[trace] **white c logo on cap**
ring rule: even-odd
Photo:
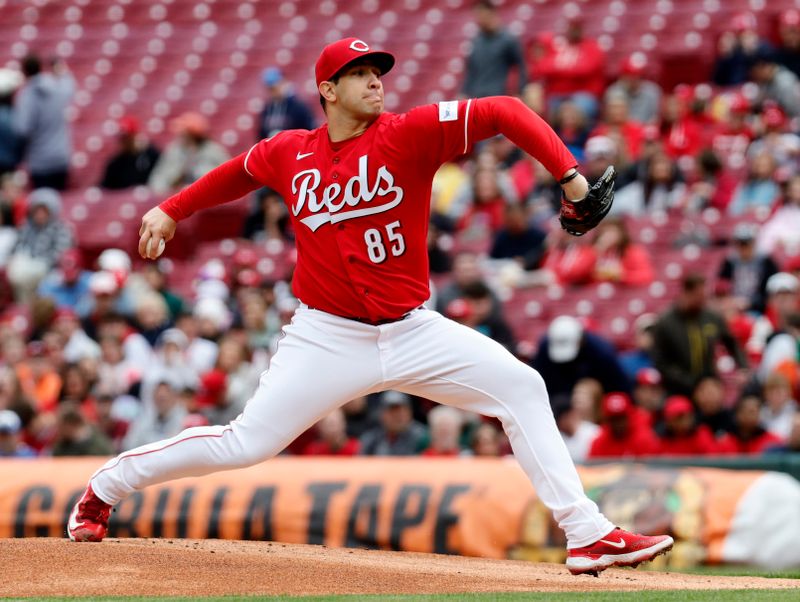
[[[356,51],[363,52],[367,52],[370,50],[367,44],[361,40],[355,40],[350,44],[349,48]]]

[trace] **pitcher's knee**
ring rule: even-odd
[[[540,374],[532,368],[524,364],[520,363],[503,375],[503,381],[505,385],[507,393],[505,397],[506,402],[513,405],[519,403],[527,405],[539,403],[549,404],[548,397],[545,383]]]
[[[217,459],[218,463],[228,468],[244,468],[259,463],[276,455],[284,448],[283,444],[267,436],[251,436],[252,430],[242,428],[235,421],[219,440]]]

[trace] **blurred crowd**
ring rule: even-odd
[[[663,89],[655,66],[641,52],[612,67],[597,42],[584,36],[581,15],[569,16],[563,29],[520,41],[505,28],[491,1],[475,5],[476,33],[465,61],[463,97],[516,94],[550,122],[592,180],[613,163],[619,172],[614,211],[590,236],[571,238],[556,226],[561,189],[540,164],[501,138],[488,140],[440,170],[433,184],[429,245],[433,290],[430,306],[501,343],[544,376],[559,429],[574,459],[800,452],[800,143],[800,13],[792,10],[779,14],[774,38],[767,39],[753,14],[735,14],[719,42],[713,70],[704,84]],[[246,244],[228,258],[207,261],[197,270],[190,290],[173,290],[169,260],[139,263],[125,249],[107,249],[97,257],[86,254],[61,212],[61,192],[69,187],[70,131],[64,113],[76,85],[64,63],[28,56],[17,70],[0,70],[0,456],[107,455],[174,435],[190,426],[227,423],[242,411],[298,302],[290,293],[290,280],[265,280],[258,268],[258,256]],[[500,424],[394,391],[353,400],[302,435],[286,454],[496,456],[511,453]],[[701,274],[685,273],[674,295],[652,313],[640,313],[626,341],[608,341],[591,317],[557,316],[538,340],[525,341],[510,319],[506,288],[593,290],[602,285],[644,290],[658,280],[660,255],[640,238],[636,223],[657,216],[682,216],[698,227],[669,234],[674,247],[724,248],[724,259]],[[172,120],[173,139],[161,150],[149,139],[134,114],[118,120],[117,146],[97,184],[107,190],[146,186],[163,198],[228,159],[227,150],[211,138],[208,119],[191,111]],[[278,68],[264,70],[265,104],[257,119],[256,141],[284,129],[314,127],[319,117]],[[240,235],[252,245],[292,244],[293,234],[282,198],[271,190],[255,193]],[[721,237],[701,224],[710,211],[734,226]]]

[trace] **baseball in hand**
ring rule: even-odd
[[[165,249],[166,244],[164,239],[159,240],[159,244],[156,256],[157,257],[161,256]],[[153,240],[152,238],[148,240],[146,247],[146,256],[150,257]]]

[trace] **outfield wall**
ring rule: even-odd
[[[278,458],[255,467],[173,482],[136,493],[118,506],[109,526],[111,537],[168,537],[248,539],[524,559],[562,561],[565,540],[514,459],[357,458],[353,459]],[[757,471],[735,471],[711,468],[655,468],[631,464],[611,464],[579,468],[587,492],[616,525],[646,533],[671,533],[676,539],[675,549],[668,558],[669,566],[684,567],[700,563],[741,562],[773,567],[800,566],[800,483],[786,474]],[[63,536],[69,510],[102,459],[0,460],[0,537]]]

